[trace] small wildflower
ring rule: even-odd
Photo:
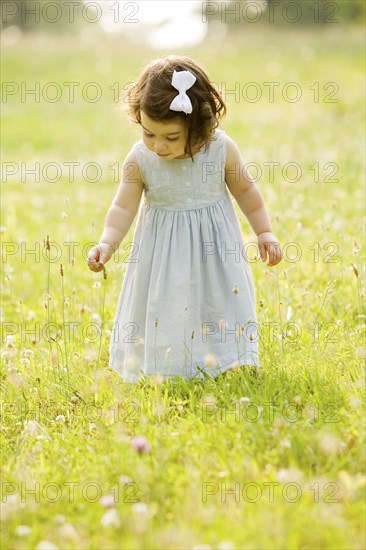
[[[204,360],[204,366],[209,369],[215,366],[217,363],[216,357],[211,353],[209,353],[205,355]]]
[[[131,443],[132,447],[136,452],[141,453],[146,453],[150,452],[150,446],[149,442],[144,435],[137,435],[132,439]]]
[[[59,535],[61,535],[61,537],[72,539],[76,539],[78,536],[77,530],[75,528],[71,523],[67,522],[60,526],[60,527],[58,531]]]
[[[118,514],[115,508],[109,508],[105,513],[101,519],[101,523],[102,527],[114,527],[118,528],[120,525],[120,519]]]
[[[241,397],[239,400],[239,403],[248,402],[250,402],[250,398],[246,396],[245,397]]]
[[[217,550],[235,550],[235,546],[233,542],[229,541],[224,541],[219,543],[218,542]]]
[[[132,483],[132,479],[130,477],[123,475],[119,477],[119,482],[123,485],[129,484]]]
[[[93,288],[100,288],[101,286],[101,285],[100,281],[97,281],[93,283]]]
[[[152,383],[156,386],[161,386],[164,381],[164,379],[162,375],[158,374],[152,377]]]
[[[58,415],[55,420],[56,420],[57,423],[65,423],[65,419],[66,420],[64,415]]]
[[[42,433],[42,429],[39,423],[33,420],[28,420],[24,421],[24,433],[28,435],[35,436],[39,435]]]
[[[68,217],[67,213],[66,212],[62,212],[61,215],[62,218],[65,219]]]
[[[16,341],[15,336],[11,335],[7,335],[5,339],[6,346],[7,348],[11,348],[14,347],[13,345],[15,342]]]
[[[113,495],[103,495],[99,501],[101,505],[105,507],[106,508],[110,508],[114,506],[115,504],[115,500]]]
[[[53,543],[49,541],[45,540],[42,541],[41,540],[35,548],[35,550],[59,550],[59,547],[57,546]]]
[[[131,506],[133,513],[138,514],[145,514],[147,513],[149,509],[147,504],[142,502],[138,502],[134,504]]]
[[[18,526],[17,527],[15,532],[18,537],[28,536],[30,535],[32,531],[31,527],[30,527],[26,525],[20,525]]]
[[[95,323],[99,323],[100,325],[101,321],[101,318],[99,314],[97,313],[93,313],[91,317],[92,319]]]

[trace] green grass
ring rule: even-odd
[[[107,279],[88,270],[82,252],[85,245],[99,240],[106,212],[119,183],[110,167],[122,161],[140,133],[117,113],[110,85],[131,82],[152,53],[113,37],[89,47],[77,37],[48,39],[46,44],[30,35],[13,47],[4,47],[2,65],[4,82],[31,83],[98,82],[104,94],[96,104],[81,101],[49,103],[21,102],[18,94],[3,104],[2,161],[27,164],[57,162],[63,167],[62,177],[54,183],[29,176],[25,181],[20,170],[3,185],[2,241],[9,254],[3,258],[2,457],[2,547],[12,549],[47,548],[46,540],[58,548],[151,549],[307,549],[311,548],[360,549],[365,547],[364,519],[364,403],[365,315],[363,193],[364,170],[363,131],[363,29],[337,27],[332,29],[287,31],[249,29],[226,38],[224,47],[214,41],[185,52],[200,61],[218,84],[280,82],[279,92],[287,82],[299,82],[304,96],[297,104],[284,101],[281,95],[251,103],[228,96],[228,115],[222,126],[239,145],[245,161],[259,165],[263,173],[258,182],[277,235],[286,251],[284,262],[271,269],[259,262],[251,262],[257,297],[261,366],[259,373],[235,372],[217,380],[165,382],[153,378],[135,385],[125,384],[108,367],[108,342],[129,249],[123,246],[132,241],[135,221],[122,245],[119,260],[107,264]],[[104,168],[101,180],[92,184],[78,172],[71,183],[64,162],[81,163],[97,162]],[[58,245],[59,257],[49,263],[42,244],[47,235]],[[337,103],[325,103],[323,86],[330,81],[338,84]],[[136,435],[146,436],[150,451],[139,454],[130,443]],[[255,242],[249,224],[236,206],[245,242]],[[291,170],[283,175],[282,168],[291,161],[301,167],[301,177],[295,182]],[[103,322],[103,337],[85,332],[87,324]],[[49,343],[44,329],[52,321],[60,330]],[[315,104],[310,86],[319,81],[321,100]],[[278,162],[272,181],[264,163]],[[111,494],[111,512],[98,499]],[[302,258],[291,262],[295,249],[288,243],[296,243]],[[73,338],[64,332],[70,322],[76,323]],[[319,163],[319,182],[314,179],[314,163]],[[336,167],[335,181],[326,181]],[[4,339],[13,329],[15,338]]]

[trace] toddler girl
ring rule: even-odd
[[[213,376],[247,364],[259,368],[255,297],[252,275],[238,221],[228,190],[246,216],[257,236],[261,260],[273,266],[281,261],[282,251],[274,234],[259,190],[245,167],[237,145],[219,126],[219,121],[226,113],[225,103],[203,68],[188,57],[169,56],[155,60],[147,65],[127,94],[129,116],[142,127],[142,139],[133,145],[124,162],[121,183],[108,211],[100,243],[88,253],[88,264],[91,271],[100,272],[123,240],[138,212],[136,228],[118,303],[110,343],[110,366],[127,382],[136,382],[143,377],[160,374],[164,379],[176,376],[192,379]]]

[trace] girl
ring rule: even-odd
[[[132,247],[117,307],[110,344],[110,366],[127,382],[135,382],[144,377],[158,374],[165,378],[177,376],[188,378],[214,377],[233,368],[249,365],[259,368],[254,285],[238,221],[228,190],[235,199],[257,235],[261,260],[273,267],[282,260],[282,251],[272,229],[260,192],[245,167],[237,145],[219,126],[219,121],[226,113],[225,103],[202,67],[188,57],[170,56],[149,62],[127,94],[129,117],[142,127],[142,140],[134,144],[124,162],[121,184],[108,211],[100,243],[89,252],[87,261],[91,271],[100,272],[121,243],[138,212]]]

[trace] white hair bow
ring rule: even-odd
[[[196,80],[196,77],[189,71],[182,71],[178,72],[174,70],[171,85],[180,92],[173,100],[170,105],[170,109],[174,111],[181,111],[187,114],[192,113],[192,105],[190,100],[187,94],[186,95],[186,90],[192,87]]]

